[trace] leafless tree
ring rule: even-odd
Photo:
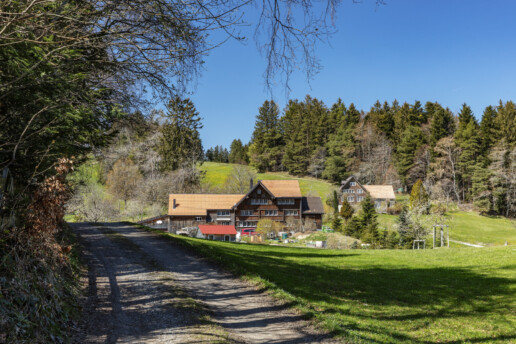
[[[248,166],[240,165],[234,165],[231,173],[226,179],[224,187],[224,191],[230,193],[247,193],[250,189],[250,183],[252,180],[256,183],[257,176]]]
[[[460,187],[458,181],[457,159],[458,159],[460,152],[460,148],[455,143],[453,137],[445,137],[438,141],[434,150],[437,155],[434,161],[430,166],[428,181],[435,196],[441,195],[449,198],[451,194],[460,204],[461,199],[460,194]]]
[[[67,205],[67,212],[74,214],[80,220],[91,222],[98,222],[104,220],[113,220],[116,216],[117,211],[113,208],[112,203],[106,196],[101,185],[95,184],[88,184],[79,188]]]
[[[492,164],[488,167],[493,176],[491,179],[498,193],[497,197],[504,197],[503,203],[506,203],[506,213],[503,215],[512,217],[516,216],[516,147],[512,148],[507,145],[503,139],[499,144],[493,147],[490,157]]]

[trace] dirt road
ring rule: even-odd
[[[113,223],[102,226],[95,226],[88,224],[71,224],[82,242],[89,268],[88,281],[88,299],[85,303],[82,330],[77,338],[77,342],[94,343],[186,343],[214,342],[253,343],[333,343],[332,339],[318,333],[297,313],[280,304],[270,296],[238,279],[211,266],[207,262],[192,255],[163,238],[122,223]]]

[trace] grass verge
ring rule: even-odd
[[[174,242],[195,252],[235,274],[257,282],[285,301],[289,301],[297,308],[346,342],[357,343],[506,343],[516,340],[516,263],[516,247],[497,247],[477,249],[411,250],[363,250],[337,251],[217,242],[176,236],[159,232]]]

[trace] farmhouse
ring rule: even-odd
[[[213,240],[224,241],[229,241],[234,242],[236,239],[237,231],[233,225],[198,225],[199,230],[196,236],[197,238]]]
[[[340,189],[342,196],[341,202],[345,199],[353,206],[356,206],[362,202],[369,194],[378,212],[385,212],[388,207],[392,207],[395,203],[395,197],[394,190],[392,185],[361,185],[354,176],[351,176],[342,182]]]
[[[256,227],[259,220],[265,218],[284,223],[286,225],[302,221],[304,225],[313,228],[321,228],[324,211],[320,197],[302,197],[298,180],[262,180],[255,184],[251,183],[249,192],[245,194],[169,194],[169,209],[167,223],[169,230],[177,230],[182,228],[208,224],[228,226],[234,226],[238,228],[251,228]]]

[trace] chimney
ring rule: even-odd
[[[176,200],[174,197],[173,202],[173,209],[176,209]]]
[[[250,178],[250,191],[253,187],[253,178]]]

